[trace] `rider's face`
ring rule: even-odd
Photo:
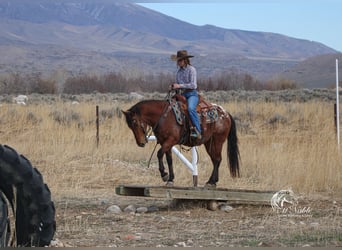
[[[178,66],[181,67],[185,66],[185,59],[181,59],[177,61]]]

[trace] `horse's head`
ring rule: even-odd
[[[126,111],[122,111],[122,112],[125,116],[128,127],[132,130],[135,137],[136,142],[138,146],[143,147],[145,146],[148,141],[147,138],[147,123],[143,121],[138,113],[130,110]]]

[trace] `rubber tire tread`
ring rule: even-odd
[[[51,193],[48,187],[44,182],[41,174],[37,169],[33,167],[30,161],[25,156],[17,154],[16,150],[7,145],[0,145],[0,189],[9,201],[16,218],[16,242],[17,246],[34,246],[39,247],[48,246],[53,238],[56,230],[55,211],[55,207],[51,197]],[[13,201],[16,196],[16,202]]]
[[[3,193],[0,192],[0,248],[6,247],[8,242],[7,236],[8,230],[8,213],[7,204],[5,198],[4,199]]]

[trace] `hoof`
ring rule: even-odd
[[[166,182],[168,181],[169,177],[168,173],[167,175],[166,173],[162,178],[163,181]]]
[[[174,185],[175,184],[171,181],[169,181],[166,183],[166,187],[173,187]]]
[[[211,189],[216,189],[216,184],[214,184],[206,183],[204,187],[204,188]]]

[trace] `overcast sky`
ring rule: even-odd
[[[338,51],[342,52],[342,0],[240,0],[195,1],[166,1],[162,3],[159,1],[152,1],[149,3],[138,3],[148,8],[190,23],[197,25],[202,25],[209,24],[224,28],[233,29],[238,29],[252,31],[257,31],[272,32],[322,43]]]

